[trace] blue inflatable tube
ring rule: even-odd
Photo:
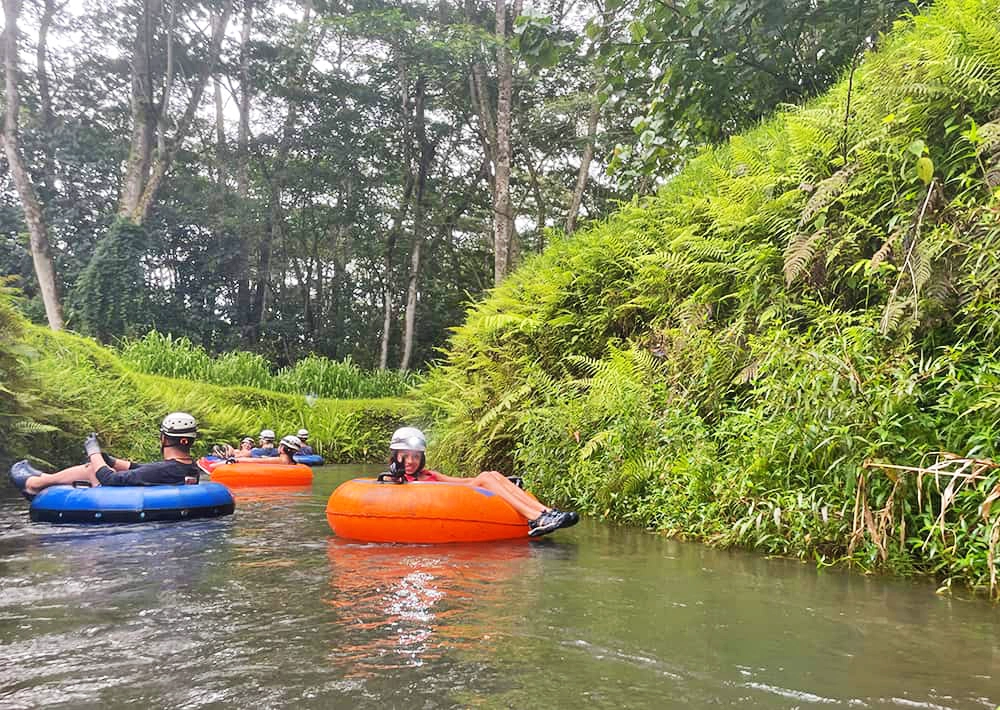
[[[217,517],[233,514],[235,503],[231,492],[223,484],[208,482],[195,485],[119,486],[77,487],[62,485],[48,487],[33,498],[29,511],[31,520],[37,522],[62,523],[132,523],[156,521],[173,521]]]
[[[316,466],[323,465],[324,461],[323,457],[317,454],[297,454],[293,456],[294,462],[312,466]]]

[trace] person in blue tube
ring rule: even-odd
[[[174,412],[163,418],[159,430],[162,461],[139,463],[113,457],[101,451],[96,434],[89,435],[84,442],[88,462],[53,473],[43,473],[33,468],[26,460],[15,463],[10,470],[10,480],[29,500],[48,486],[74,484],[81,481],[93,486],[122,486],[175,485],[199,482],[199,471],[191,455],[191,448],[198,435],[197,422],[193,416],[184,412]]]
[[[278,456],[278,451],[275,445],[276,436],[274,431],[270,429],[262,429],[259,436],[259,446],[250,451],[252,457],[271,457]]]
[[[453,477],[426,468],[426,438],[421,430],[411,427],[403,427],[394,432],[390,444],[389,475],[400,481],[438,481],[480,487],[492,492],[505,501],[516,511],[528,520],[529,537],[537,537],[575,524],[580,520],[577,513],[558,510],[544,506],[501,473],[494,471],[485,471],[472,478]]]
[[[301,441],[302,445],[298,453],[302,455],[315,455],[313,448],[308,443],[309,433],[307,429],[303,428],[298,430],[297,435],[298,439]]]

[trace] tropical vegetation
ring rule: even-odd
[[[945,451],[973,462],[998,455],[1000,325],[1000,4],[995,0],[941,0],[928,12],[900,22],[888,42],[819,99],[791,108],[693,159],[652,198],[635,200],[598,225],[552,243],[469,311],[422,390],[426,416],[435,419],[436,449],[447,451],[447,466],[509,468],[524,474],[541,496],[575,504],[583,511],[689,537],[829,563],[847,559],[867,570],[920,571],[995,591],[1000,514],[990,509],[1000,476],[990,463],[943,475],[932,452]],[[904,464],[920,471],[878,468]]]
[[[54,332],[25,322],[10,305],[9,296],[0,299],[0,365],[5,382],[0,394],[3,399],[4,436],[0,438],[0,466],[25,456],[50,469],[78,462],[82,455],[82,438],[91,431],[97,431],[105,449],[135,460],[154,460],[159,455],[157,427],[159,417],[175,409],[192,412],[200,422],[201,435],[196,451],[206,454],[214,442],[237,442],[241,436],[255,435],[265,426],[283,434],[305,427],[310,430],[310,443],[332,462],[375,462],[384,459],[385,444],[394,428],[412,416],[407,400],[390,398],[342,400],[289,394],[246,386],[226,386],[140,373],[126,365],[115,351],[87,338],[64,332]]]
[[[233,351],[212,357],[203,347],[194,344],[186,337],[177,338],[151,331],[141,338],[126,339],[121,343],[120,356],[128,367],[143,373],[230,386],[245,386],[305,396],[339,399],[369,399],[404,396],[419,379],[413,373],[394,370],[364,371],[348,357],[341,362],[312,354],[297,361],[294,366],[274,370],[268,360],[258,353],[243,351]]]
[[[825,89],[859,50],[877,43],[879,30],[912,5],[902,0],[684,0],[590,0],[580,3],[487,0],[424,4],[401,0],[337,4],[292,0],[12,1],[5,4],[5,91],[4,161],[0,161],[0,273],[16,276],[28,317],[112,343],[156,329],[216,352],[258,352],[277,367],[289,367],[310,353],[368,368],[419,370],[432,359],[469,302],[503,279],[521,258],[544,249],[552,234],[604,216],[635,190],[649,191],[700,146],[751,125],[783,102],[800,101]]]

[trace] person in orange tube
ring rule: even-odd
[[[481,487],[495,494],[506,502],[516,511],[528,520],[529,536],[536,537],[576,524],[579,519],[578,513],[562,511],[544,506],[498,471],[485,471],[472,478],[454,477],[426,468],[426,438],[421,430],[411,427],[403,427],[394,432],[390,445],[390,475],[408,481],[439,481]]]
[[[299,452],[302,446],[301,440],[296,435],[287,435],[280,440],[277,449],[277,455],[273,456],[257,456],[249,458],[240,458],[240,463],[272,463],[292,465],[296,463],[292,457]]]
[[[243,438],[238,449],[234,449],[231,447],[227,447],[229,455],[229,457],[240,459],[252,457],[252,450],[254,447],[254,439],[248,436]]]

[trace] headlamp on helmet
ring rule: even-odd
[[[409,450],[421,452],[426,452],[426,438],[422,431],[413,427],[403,427],[398,429],[393,433],[390,445],[390,450]]]

